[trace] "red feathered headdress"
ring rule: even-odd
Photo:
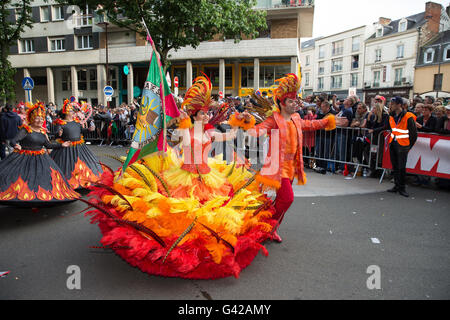
[[[45,121],[46,116],[46,112],[44,104],[42,102],[38,101],[34,106],[30,107],[27,111],[27,121],[30,125],[31,124],[37,116],[42,117]]]
[[[65,114],[69,113],[72,110],[77,111],[80,107],[80,104],[76,102],[70,102],[67,98],[64,102],[62,109],[62,113]],[[75,110],[74,109],[75,107]]]
[[[194,115],[201,110],[207,113],[213,101],[211,95],[212,89],[212,85],[210,79],[206,76],[200,76],[196,78],[194,83],[192,87],[187,91],[182,107],[185,107],[186,112],[190,115]]]
[[[274,95],[278,100],[282,102],[287,98],[295,99],[297,98],[297,94],[300,88],[301,84],[297,75],[296,75],[292,73],[286,75],[286,77],[279,79],[278,79],[274,81],[279,83],[279,85],[274,91]]]

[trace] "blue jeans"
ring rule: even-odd
[[[347,148],[347,132],[338,130],[336,137],[336,151],[335,156],[336,154],[336,160],[343,162],[347,161],[346,160]],[[345,165],[346,164],[342,163],[338,163],[337,168],[344,171]]]

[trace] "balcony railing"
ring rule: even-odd
[[[256,5],[255,8],[260,9],[285,8],[298,7],[314,6],[314,0],[258,0]]]

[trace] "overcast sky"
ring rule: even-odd
[[[378,21],[378,17],[385,17],[395,20],[425,11],[425,0],[315,0],[315,12],[313,32],[313,37],[327,36],[347,30],[365,25],[369,25]],[[439,3],[445,7],[449,6],[450,0],[434,0],[433,2]],[[301,39],[303,41],[308,39]]]

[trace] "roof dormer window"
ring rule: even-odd
[[[398,32],[403,32],[407,30],[407,20],[405,19],[401,19],[403,20],[400,20],[398,28]]]
[[[450,61],[450,45],[447,45],[445,49],[444,50],[443,61]]]
[[[424,63],[432,63],[434,60],[434,56],[435,52],[433,48],[429,48],[425,51],[424,56]]]
[[[379,38],[377,37],[382,37],[383,35],[383,27],[381,26],[377,28],[376,33],[376,37]]]

